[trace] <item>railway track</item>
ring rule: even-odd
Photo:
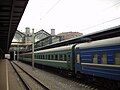
[[[44,81],[46,82],[43,81],[43,83],[45,83],[48,85],[49,88],[50,86],[50,90],[81,90],[79,89],[84,90],[99,90],[96,88],[91,86],[84,83],[79,82],[79,80],[75,80],[71,78],[72,79],[65,77],[64,77],[63,73],[61,77],[61,74],[60,76],[58,72],[57,75],[54,71],[52,74],[52,72],[48,70],[47,72],[47,70],[37,69],[37,68],[33,71],[35,72],[30,72],[32,68],[32,67],[26,64],[19,62],[14,62],[17,64],[21,67],[25,69],[24,70],[28,71],[30,73],[34,73],[37,78],[38,78],[41,80],[46,80]],[[41,79],[39,78],[41,78],[43,79]]]
[[[48,90],[50,89],[43,84],[36,78],[27,72],[19,66],[13,62],[11,62],[11,64],[13,67],[15,71],[23,83],[23,84],[26,88],[26,90]]]
[[[51,70],[49,66],[49,68],[42,67],[44,68],[37,66],[37,68],[42,69],[50,73],[52,73],[59,76],[67,79],[72,81],[73,83],[77,83],[76,82],[80,84],[78,85],[82,85],[81,86],[86,88],[87,87],[91,89],[92,90],[119,90],[120,88],[120,86],[118,88],[118,85],[115,86],[114,84],[116,83],[114,82],[104,78],[97,77],[93,77],[89,75],[84,75],[80,74],[82,75],[76,77],[72,77],[72,76],[65,73],[52,68]],[[120,85],[120,82],[119,84]]]
[[[63,87],[61,86],[59,89],[63,90],[79,90],[79,89],[83,88],[82,90],[119,90],[115,85],[114,87],[110,84],[111,85],[107,84],[110,82],[107,82],[103,79],[99,78],[98,80],[98,78],[94,78],[89,76],[87,77],[88,76],[77,77],[79,78],[73,77],[68,77],[65,75],[63,73],[52,70],[44,69],[41,71],[41,69],[38,69],[37,71],[37,69],[33,72],[30,72],[31,71],[32,71],[32,67],[19,62],[17,63],[18,62],[13,62],[19,65],[17,66],[24,68],[25,71],[28,71],[30,73],[34,73],[37,78],[41,80],[43,80],[49,82],[49,83],[44,82],[42,83],[46,83],[47,87],[49,87],[50,90],[59,90],[58,89],[58,88],[56,89],[56,87],[53,89],[54,86],[60,87],[58,86],[63,85],[66,88],[62,89],[61,88]],[[78,86],[80,88],[78,89]],[[39,73],[40,71],[40,75]],[[45,80],[44,78],[45,76]],[[49,80],[50,78],[50,82]],[[54,79],[54,83],[53,81]],[[51,87],[52,85],[53,87]],[[62,77],[64,78],[61,78]],[[41,78],[43,79],[40,79]]]

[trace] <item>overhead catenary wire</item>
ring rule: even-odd
[[[114,4],[102,10],[102,11],[106,11],[113,8],[114,7],[120,4],[120,2],[118,2]]]
[[[58,0],[55,4],[53,4],[51,8],[49,8],[47,12],[45,14],[41,19],[45,17],[50,11],[53,11],[51,10],[55,8],[55,5],[56,7],[61,0]]]
[[[91,26],[83,29],[82,30],[90,29],[98,26],[106,23],[111,22],[115,20],[120,19],[120,17],[119,17],[112,19],[98,24],[96,25]]]
[[[119,17],[109,20],[103,22],[92,26],[88,27],[84,29],[81,30],[83,30],[93,28],[106,23],[111,22],[115,20],[120,19],[120,17]],[[59,0],[49,9],[48,10],[45,14],[41,19],[47,15],[51,10],[55,8],[55,6],[62,0]],[[119,2],[117,2],[109,7],[106,8],[106,10],[107,10],[114,7],[115,6],[120,4],[120,0]]]
[[[112,19],[101,23],[87,28],[87,29],[91,28],[104,24],[115,20],[120,19],[120,17],[119,17]],[[111,9],[111,8],[115,7],[115,6],[120,4],[120,1],[114,4],[109,7],[108,6],[105,10]]]

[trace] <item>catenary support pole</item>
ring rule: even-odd
[[[32,67],[34,70],[34,29],[32,29]]]
[[[15,55],[16,53],[15,52],[17,51],[14,51],[14,61],[15,59]]]
[[[19,61],[19,45],[17,45],[17,61]]]

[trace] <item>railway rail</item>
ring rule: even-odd
[[[11,62],[14,67],[15,68],[19,68],[24,69],[22,70],[26,72],[24,73],[28,73],[30,76],[31,77],[27,78],[26,77],[27,76],[23,75],[23,71],[22,73],[20,70],[16,70],[17,72],[22,74],[22,76],[21,77],[23,81],[26,85],[26,89],[29,90],[60,90],[58,89],[63,90],[75,90],[73,89],[78,90],[80,89],[85,90],[118,90],[118,89],[115,85],[115,88],[112,84],[108,84],[108,80],[107,82],[101,78],[99,79],[100,78],[85,77],[81,78],[77,77],[79,78],[72,77],[74,78],[70,77],[66,77],[66,74],[64,77],[64,75],[59,73],[58,71],[56,75],[56,71],[52,70],[52,71],[47,69],[46,71],[46,69],[42,70],[42,68],[40,69],[35,68],[34,71],[31,66],[25,64],[20,62]],[[28,79],[32,77],[35,78],[35,82],[36,82],[35,84],[33,78],[31,81]],[[30,82],[34,83],[34,86],[30,84],[28,84],[28,82],[31,83]],[[40,80],[40,87],[38,84]],[[25,78],[27,79],[23,79]],[[36,81],[37,79],[37,83]],[[42,83],[42,87],[41,85]],[[44,87],[45,85],[45,89]]]
[[[72,78],[70,79],[66,77],[62,76],[58,75],[60,74],[53,73],[48,70],[48,71],[40,69],[35,68],[35,70],[33,71],[31,66],[20,62],[14,62],[21,67],[26,71],[29,73],[30,73],[34,74],[32,75],[35,76],[42,81],[42,83],[46,84],[48,88],[49,86],[50,90],[81,90],[79,89],[86,90],[99,90],[95,87],[82,82],[79,82],[79,80],[72,79]]]
[[[57,69],[45,66],[47,67],[42,67],[39,65],[37,65],[35,64],[36,67],[43,70],[48,72],[59,76],[67,79],[72,81],[74,83],[78,83],[83,87],[88,87],[93,90],[119,90],[120,88],[120,82],[118,83],[117,81],[111,80],[105,78],[95,77],[89,75],[81,74],[75,77],[65,73],[63,70],[63,72]]]
[[[11,64],[19,77],[23,83],[26,88],[26,90],[49,90],[49,88],[47,87],[39,81],[40,80],[36,78],[27,72],[15,63],[13,62],[11,62]]]
[[[79,83],[82,87],[88,87],[92,90],[120,90],[120,81],[118,84],[117,81],[110,80],[105,78],[95,77],[89,75],[81,74],[75,77],[67,74],[63,72],[61,72],[58,70],[51,68],[53,69],[51,69],[47,67],[48,68],[43,67],[43,68],[37,66],[37,68],[42,69],[48,72],[55,74],[59,76],[67,79],[70,80],[75,83]]]

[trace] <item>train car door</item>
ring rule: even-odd
[[[76,49],[75,56],[75,73],[80,72],[81,72],[81,58],[80,53],[78,49]]]

